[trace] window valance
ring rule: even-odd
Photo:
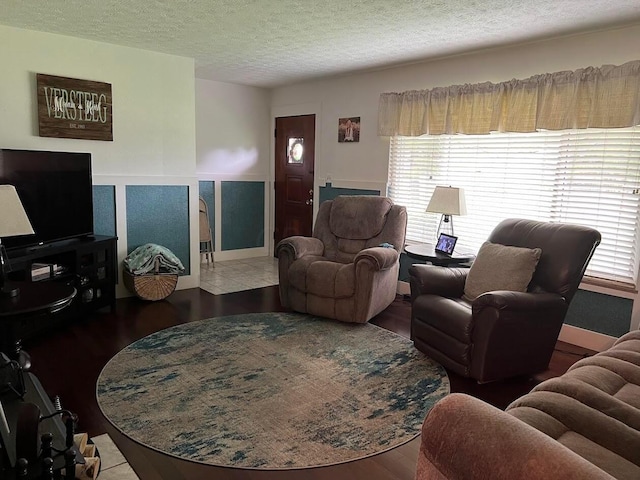
[[[492,83],[468,84],[399,93],[384,93],[380,95],[378,118],[378,134],[382,136],[413,136],[463,133],[468,134],[485,134],[492,131],[507,132],[531,132],[542,129],[549,130],[559,130],[577,128],[609,128],[628,127],[640,124],[640,61],[632,61],[619,66],[609,65],[538,75],[522,80],[515,79],[497,84]]]

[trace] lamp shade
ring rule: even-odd
[[[436,187],[427,207],[426,212],[440,213],[446,215],[466,215],[466,204],[465,200],[464,189],[460,188],[452,187],[436,186]]]
[[[33,234],[34,232],[30,222],[14,186],[10,185],[0,185],[0,238],[22,235]]]

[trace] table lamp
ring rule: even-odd
[[[1,243],[1,238],[22,235],[34,234],[34,231],[14,186],[10,185],[0,185],[0,204],[2,212],[0,216],[0,296],[5,297],[16,297],[19,293],[19,289],[6,281],[6,275],[10,270],[9,261],[4,247]]]
[[[425,212],[440,213],[442,214],[437,230],[436,237],[437,239],[441,233],[447,233],[454,235],[452,215],[466,215],[466,204],[465,200],[464,189],[454,187],[436,186],[431,198]],[[450,226],[450,233],[444,230],[449,230]]]

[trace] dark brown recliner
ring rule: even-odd
[[[396,295],[399,267],[399,254],[404,245],[407,217],[405,207],[396,205],[389,198],[374,196],[339,196],[320,205],[313,232],[313,237],[294,236],[283,239],[275,248],[279,261],[279,288],[281,304],[296,311],[349,322],[365,323],[392,303]]]
[[[487,241],[497,244],[543,250],[526,292],[507,291],[503,290],[484,293],[471,301],[462,298],[469,269],[440,267],[429,265],[414,265],[409,269],[412,301],[411,338],[417,348],[455,373],[485,382],[541,371],[547,368],[568,308],[582,278],[587,265],[601,238],[598,231],[582,226],[517,219],[503,220],[493,231]]]

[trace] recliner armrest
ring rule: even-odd
[[[431,265],[421,265],[417,264],[409,267],[412,300],[422,294],[432,294],[452,298],[458,298],[463,295],[464,287],[469,269],[467,268],[443,267]]]
[[[379,271],[388,269],[395,265],[399,258],[399,254],[394,248],[374,247],[370,247],[359,252],[354,259],[354,264],[357,264],[362,261],[366,261],[370,262],[374,269]]]
[[[536,372],[546,369],[551,358],[568,306],[563,296],[552,293],[534,293],[503,291],[493,291],[481,295],[472,302],[472,326],[471,324],[473,350],[470,365],[470,375],[479,381],[486,382],[517,375],[524,372]],[[528,355],[522,355],[522,351],[528,351]],[[500,352],[500,356],[493,353]]]
[[[569,480],[596,479],[613,479],[609,475],[555,440],[513,416],[469,395],[453,393],[438,402],[428,413],[422,427],[421,445],[415,480],[425,480],[436,476],[435,471],[441,475],[436,478],[458,479],[529,480],[543,480],[554,478]]]
[[[291,236],[280,241],[276,247],[276,256],[280,257],[281,252],[285,250],[292,255],[293,259],[297,259],[307,255],[313,255],[322,256],[324,252],[324,245],[322,241],[314,237],[296,236]]]
[[[492,307],[500,310],[523,311],[537,311],[549,309],[553,310],[567,308],[566,300],[561,295],[553,293],[537,293],[506,291],[491,291],[483,294],[477,297],[471,304],[474,309],[481,309],[485,307]]]

